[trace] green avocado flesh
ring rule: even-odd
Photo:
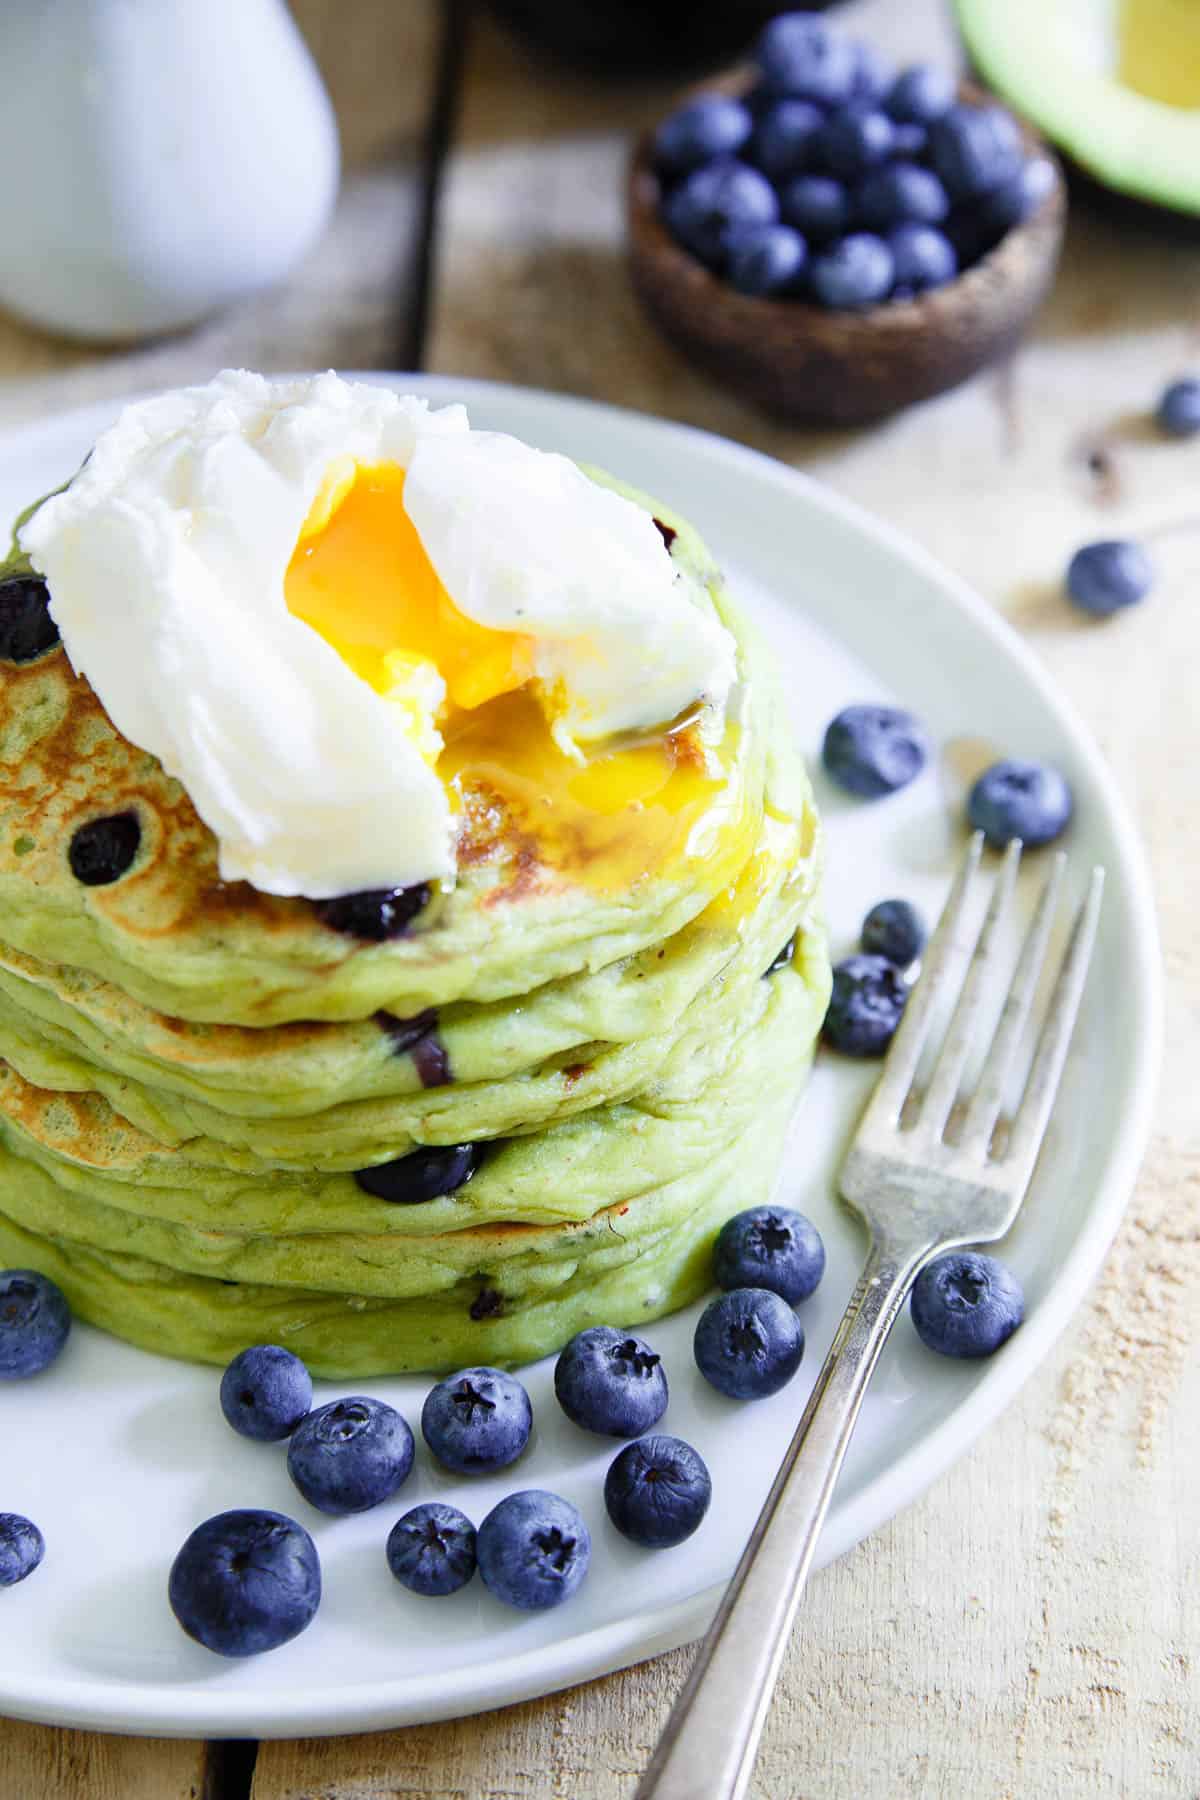
[[[1200,213],[1200,9],[1193,0],[1060,0],[1050,6],[1035,0],[953,0],[969,57],[985,81],[1100,184],[1150,203],[1191,214]]]
[[[767,661],[689,526],[653,507],[676,532],[670,554],[702,576],[712,606],[738,639],[741,683],[732,750],[701,853],[612,891],[581,881],[508,882],[505,846],[468,866],[456,890],[406,937],[371,945],[329,930],[306,901],[275,901],[214,880],[216,847],[176,782],[117,734],[60,649],[0,677],[0,1266],[35,1266],[60,1282],[79,1316],[152,1350],[221,1363],[255,1340],[288,1344],[327,1377],[519,1362],[554,1351],[583,1325],[647,1321],[688,1302],[708,1284],[710,1244],[726,1217],[767,1197],[828,999],[829,967],[820,909],[821,839],[806,776],[793,751]],[[360,1188],[352,1173],[429,1145],[485,1145],[479,1172],[456,1192],[415,1206],[386,1202]],[[83,888],[72,876],[65,849],[78,823],[136,805],[144,847],[130,874],[106,887]],[[766,975],[785,943],[791,959]]]

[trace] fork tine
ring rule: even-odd
[[[873,1122],[896,1123],[915,1074],[935,1006],[941,995],[946,974],[957,953],[963,949],[961,933],[966,897],[982,856],[983,834],[977,831],[970,839],[937,926],[925,953],[921,975],[911,994],[890,1047],[866,1115]]]
[[[1007,846],[1003,863],[995,881],[989,907],[972,956],[947,1033],[918,1114],[918,1124],[940,1138],[958,1094],[959,1085],[985,999],[987,980],[996,951],[996,938],[1010,907],[1022,850],[1021,840],[1015,838]]]
[[[1071,934],[1022,1098],[1015,1115],[1004,1164],[1013,1171],[1017,1193],[1022,1195],[1032,1173],[1062,1074],[1079,1007],[1097,927],[1104,881],[1104,870],[1096,866],[1092,873],[1088,891]]]
[[[977,1156],[986,1152],[1000,1110],[1013,1059],[1027,1025],[1050,936],[1066,863],[1065,852],[1055,854],[1023,944],[1018,964],[968,1109],[957,1147],[966,1155]]]

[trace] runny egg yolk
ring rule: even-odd
[[[1200,107],[1200,11],[1195,0],[1121,0],[1118,15],[1118,78],[1124,86],[1163,104],[1189,109]]]
[[[693,728],[684,723],[637,739],[608,740],[580,762],[558,748],[541,703],[529,685],[534,669],[534,638],[480,626],[459,611],[439,580],[403,505],[404,471],[395,465],[360,467],[349,457],[332,464],[303,526],[284,581],[288,609],[315,629],[354,672],[401,711],[407,735],[441,778],[451,805],[464,816],[459,858],[507,849],[527,871],[530,861],[610,892],[693,853],[739,866],[755,827],[736,805],[722,804],[722,792],[736,758],[737,731],[729,729],[719,769],[712,768]]]

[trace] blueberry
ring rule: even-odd
[[[936,175],[914,163],[900,161],[872,172],[865,177],[855,194],[855,209],[860,222],[874,229],[884,229],[906,221],[932,225],[941,223],[949,213],[949,202],[944,187]]]
[[[774,102],[763,114],[755,127],[750,152],[754,162],[775,182],[780,182],[803,169],[811,152],[813,142],[824,121],[824,112],[810,102],[798,99],[785,99]]]
[[[929,155],[933,168],[941,178],[952,200],[964,200],[995,190],[1018,175],[1024,156],[1020,132],[1011,114],[996,105],[977,107],[955,104],[929,126]]]
[[[978,1252],[956,1251],[938,1258],[924,1268],[914,1284],[910,1301],[911,1317],[920,1339],[931,1349],[947,1356],[975,1358],[990,1355],[1011,1336],[1024,1319],[1024,1300],[1021,1287],[1010,1271],[996,1259]]]
[[[49,591],[44,579],[32,574],[0,579],[0,659],[19,664],[34,661],[60,643],[59,630],[49,612]]]
[[[877,798],[903,788],[920,774],[927,761],[929,750],[927,736],[915,717],[904,710],[881,705],[859,704],[845,708],[830,723],[823,738],[822,757],[826,771],[846,791],[866,798]]]
[[[823,242],[838,236],[846,229],[850,219],[850,201],[845,185],[829,176],[805,174],[794,178],[783,190],[781,200],[783,215],[786,222],[812,241]]]
[[[1067,596],[1081,609],[1098,616],[1107,616],[1146,597],[1154,583],[1154,569],[1146,553],[1138,543],[1127,540],[1102,540],[1081,547],[1071,558],[1065,580]]]
[[[41,1531],[30,1519],[16,1513],[0,1513],[0,1588],[13,1586],[23,1580],[39,1566],[44,1557],[45,1545]]]
[[[1177,381],[1168,386],[1160,398],[1156,412],[1157,421],[1164,432],[1173,437],[1186,438],[1200,433],[1200,379],[1186,378]]]
[[[730,284],[738,291],[751,296],[762,297],[785,295],[796,290],[807,259],[807,246],[804,238],[790,226],[778,224],[748,228],[733,236],[730,241],[727,272]]]
[[[885,899],[871,908],[864,921],[861,936],[861,949],[868,954],[882,956],[902,969],[910,967],[922,953],[927,937],[925,924],[915,907],[906,899]]]
[[[174,1559],[168,1582],[169,1603],[184,1631],[213,1652],[229,1657],[242,1657],[277,1648],[302,1632],[315,1616],[321,1597],[321,1573],[317,1550],[308,1532],[294,1520],[275,1511],[234,1509],[209,1518],[191,1533]]]
[[[897,965],[879,954],[856,954],[834,966],[831,999],[821,1031],[826,1042],[839,1052],[858,1057],[882,1056],[894,1035],[910,992]]]
[[[653,1435],[633,1442],[619,1452],[607,1471],[604,1488],[605,1505],[612,1523],[624,1536],[643,1547],[655,1549],[670,1548],[686,1540],[698,1529],[710,1505],[712,1486],[708,1469],[697,1451],[681,1439],[667,1435]]]
[[[764,972],[764,977],[769,976],[790,965],[794,958],[799,933],[794,932],[777,953]]]
[[[90,821],[76,828],[69,845],[68,859],[73,875],[86,886],[110,885],[120,879],[131,867],[140,846],[141,828],[136,812],[129,810]]]
[[[749,1400],[767,1397],[787,1385],[799,1366],[804,1352],[804,1333],[789,1305],[777,1294],[765,1288],[745,1287],[721,1294],[707,1305],[697,1324],[694,1339],[694,1356],[700,1372],[710,1384],[731,1398]]]
[[[483,1159],[483,1146],[476,1144],[425,1147],[393,1161],[355,1172],[354,1179],[361,1189],[374,1197],[398,1204],[419,1204],[456,1191],[472,1179]]]
[[[747,143],[753,123],[749,109],[737,99],[713,94],[699,97],[673,113],[661,123],[655,135],[654,152],[657,165],[671,175],[681,175],[715,158],[735,154]]]
[[[868,41],[859,39],[855,44],[856,66],[851,99],[872,103],[881,101],[889,90],[893,80],[893,67],[881,51]]]
[[[1032,761],[1013,759],[997,762],[982,773],[970,791],[967,808],[969,822],[974,829],[982,830],[990,844],[1001,848],[1014,838],[1020,838],[1027,847],[1035,847],[1056,839],[1067,826],[1073,811],[1073,794],[1064,776],[1052,766]]]
[[[0,1270],[0,1381],[20,1379],[38,1374],[56,1360],[65,1345],[71,1326],[71,1313],[65,1297],[57,1285],[47,1277],[33,1270]]]
[[[893,148],[894,126],[886,114],[874,109],[852,106],[840,110],[830,116],[814,144],[814,154],[829,173],[844,179],[853,179],[886,160]]]
[[[918,64],[904,69],[895,79],[885,101],[887,111],[895,121],[927,126],[947,111],[954,103],[956,91],[955,82],[948,72],[934,65]]]
[[[478,1566],[485,1584],[498,1599],[517,1609],[531,1611],[552,1608],[569,1599],[581,1584],[589,1566],[591,1543],[586,1525],[575,1507],[557,1495],[537,1489],[520,1491],[505,1498],[487,1515],[479,1529],[477,1543]]]
[[[851,310],[868,308],[887,298],[894,282],[894,264],[891,251],[880,237],[866,233],[853,233],[832,243],[813,260],[810,278],[812,291],[822,305],[835,310]]]
[[[463,1513],[447,1503],[427,1502],[414,1507],[397,1521],[387,1538],[386,1555],[391,1574],[407,1589],[422,1596],[444,1596],[456,1591],[471,1581],[477,1565],[475,1528]]]
[[[239,1353],[226,1368],[220,1384],[220,1405],[227,1422],[243,1436],[262,1441],[276,1441],[289,1436],[311,1409],[313,1390],[311,1377],[303,1362],[289,1350],[275,1345],[254,1345]]]
[[[586,1430],[618,1437],[636,1437],[654,1425],[666,1410],[669,1389],[660,1358],[640,1337],[608,1327],[592,1327],[577,1333],[561,1352],[554,1370],[555,1393],[567,1417]]]
[[[532,1411],[528,1393],[517,1378],[494,1368],[480,1367],[465,1370],[438,1383],[427,1396],[421,1414],[421,1431],[432,1454],[444,1467],[461,1474],[484,1473],[508,1466],[524,1452],[532,1426]]]
[[[309,1413],[292,1434],[287,1455],[288,1473],[304,1498],[321,1512],[338,1516],[364,1511],[391,1497],[406,1479],[412,1467],[414,1451],[413,1436],[405,1420],[391,1406],[370,1397],[352,1396],[327,1404]]]
[[[822,1238],[809,1220],[799,1212],[785,1207],[759,1206],[739,1213],[726,1222],[718,1236],[714,1251],[714,1279],[721,1289],[767,1288],[791,1305],[804,1300],[814,1292],[823,1277],[826,1259]]]
[[[735,159],[728,159],[696,169],[668,196],[664,208],[664,221],[677,240],[701,261],[714,266],[722,264],[730,236],[752,226],[774,224],[779,216],[779,203],[772,185],[761,172]]]
[[[1025,160],[1017,174],[984,196],[975,205],[975,216],[982,243],[990,249],[1011,229],[1033,215],[1057,185],[1057,174],[1054,164],[1044,155]]]
[[[769,22],[758,39],[755,54],[765,87],[773,92],[801,97],[828,106],[845,102],[853,93],[860,69],[856,44],[833,33],[824,25],[801,13],[782,14]]]
[[[429,903],[432,891],[429,885],[423,883],[404,888],[383,888],[344,895],[315,903],[318,917],[330,929],[369,941],[380,942],[404,935],[412,921]]]
[[[928,134],[925,126],[912,123],[897,123],[894,128],[893,139],[893,153],[896,158],[901,159],[915,160],[923,156],[927,148]]]
[[[954,248],[947,236],[933,226],[909,222],[898,225],[888,233],[887,241],[894,260],[896,286],[911,295],[944,285],[954,279],[958,272],[958,259]]]

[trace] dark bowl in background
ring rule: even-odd
[[[690,360],[764,412],[789,423],[850,425],[871,421],[951,388],[1013,350],[1052,284],[1063,239],[1067,190],[1060,165],[1038,135],[1018,118],[1029,151],[1044,155],[1055,164],[1056,182],[1035,214],[1008,232],[998,245],[953,281],[910,300],[885,303],[860,312],[833,312],[800,300],[770,300],[741,295],[674,241],[660,218],[661,185],[654,165],[652,132],[645,133],[635,147],[630,170],[627,209],[628,245],[633,286],[653,322]],[[742,71],[697,91],[745,92],[753,78]],[[993,103],[991,95],[964,83],[959,96],[970,104]]]
[[[785,11],[822,11],[832,0],[809,0],[804,6],[785,0],[646,0],[486,0],[491,11],[507,26],[534,47],[580,70],[600,75],[677,77],[726,64],[741,56],[770,17]]]

